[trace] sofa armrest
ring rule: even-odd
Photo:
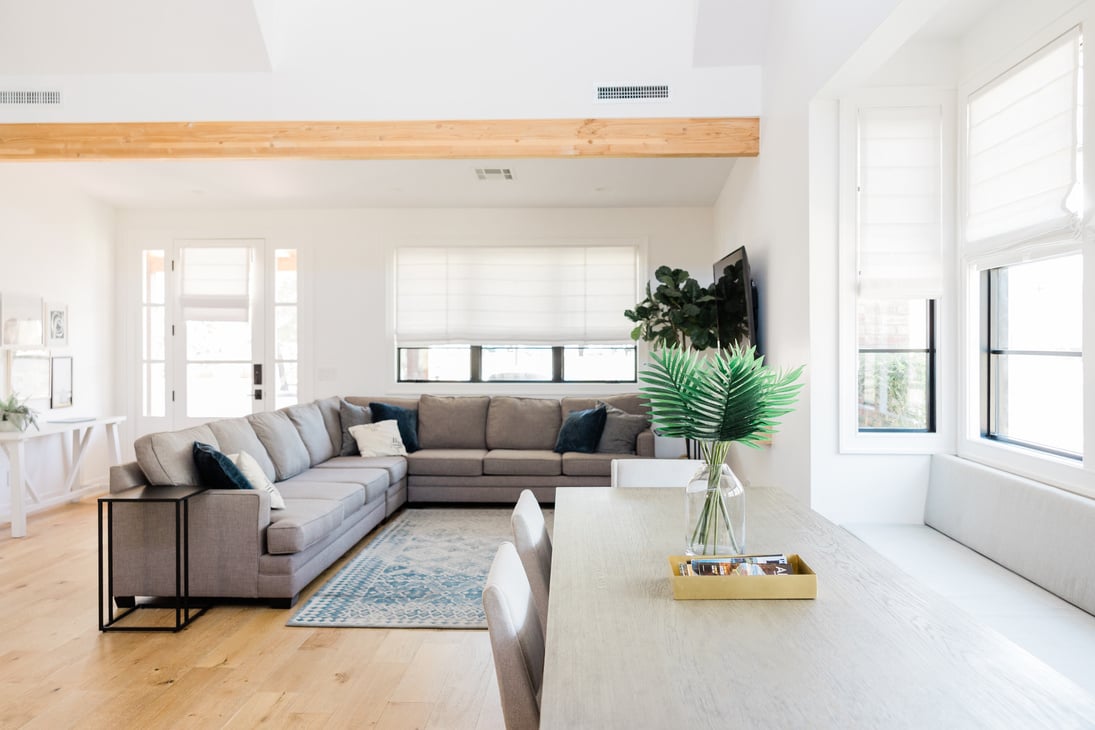
[[[636,453],[639,458],[655,458],[655,437],[652,429],[648,428],[637,435],[636,442]]]
[[[109,492],[113,494],[148,484],[148,479],[135,461],[123,464],[109,467]]]

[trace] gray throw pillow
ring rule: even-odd
[[[596,451],[602,453],[636,454],[636,439],[639,434],[651,426],[646,416],[630,414],[618,408],[604,403],[606,409],[606,421]]]
[[[342,398],[339,405],[342,439],[339,456],[355,456],[360,454],[356,440],[349,432],[350,427],[372,423],[372,416],[369,408],[352,404]]]

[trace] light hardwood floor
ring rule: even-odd
[[[354,629],[315,629],[284,626],[293,612],[259,605],[215,607],[178,634],[100,633],[97,628],[96,515],[94,498],[31,516],[26,539],[0,538],[0,728],[147,728],[170,727],[217,728],[281,727],[350,728],[504,728],[487,632],[483,631]],[[348,556],[314,581],[301,597],[302,602],[343,564]]]

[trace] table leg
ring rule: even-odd
[[[11,531],[12,537],[26,537],[26,515],[24,497],[24,472],[25,450],[23,441],[19,440],[13,443],[9,442],[4,444],[9,459],[10,467],[11,517]]]
[[[86,455],[88,445],[93,428],[89,426],[83,429],[75,429],[72,433],[73,451],[72,458],[69,465],[69,470],[66,476],[64,491],[71,492],[73,487],[76,483],[82,463]]]
[[[108,457],[110,461],[109,465],[114,466],[122,464],[121,457],[120,441],[118,437],[118,424],[114,422],[105,424],[108,442]]]

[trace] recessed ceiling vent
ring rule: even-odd
[[[61,92],[56,90],[36,91],[26,91],[0,90],[0,104],[35,105],[54,105],[61,104]]]
[[[669,97],[669,85],[628,85],[624,86],[597,86],[597,101],[633,101],[656,100],[667,101]]]
[[[513,180],[513,175],[511,169],[507,168],[476,168],[475,172],[479,180],[485,181],[494,180],[501,181],[505,180],[509,181]]]

